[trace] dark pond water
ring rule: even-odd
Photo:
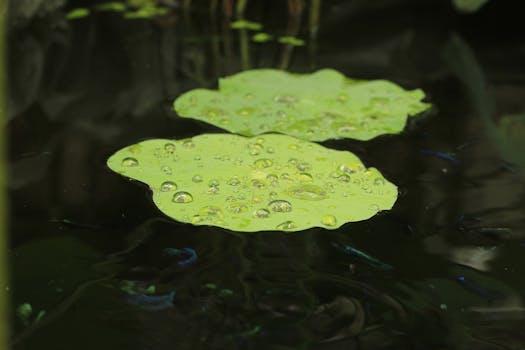
[[[175,7],[168,15],[152,20],[128,20],[115,13],[96,13],[69,23],[56,11],[9,30],[10,119],[8,124],[10,171],[10,251],[12,314],[12,336],[14,349],[465,349],[525,349],[525,180],[523,168],[523,122],[505,130],[498,126],[504,115],[515,115],[525,112],[525,41],[520,29],[519,6],[494,0],[475,15],[459,15],[444,1],[326,1],[323,6],[318,41],[309,39],[307,8],[300,24],[289,19],[284,1],[252,1],[246,17],[262,22],[270,33],[280,35],[289,32],[307,40],[307,46],[292,49],[276,43],[249,44],[248,55],[241,53],[242,34],[229,30],[224,15],[210,16],[207,7],[197,2],[189,15]],[[293,72],[309,72],[329,66],[357,79],[391,79],[406,88],[424,88],[433,110],[412,121],[401,135],[381,136],[369,142],[342,140],[323,142],[326,147],[354,152],[369,166],[375,166],[401,189],[395,208],[362,222],[347,224],[337,230],[312,229],[293,233],[263,232],[244,235],[213,227],[196,227],[169,220],[156,209],[145,186],[116,175],[105,166],[105,159],[119,148],[149,138],[183,138],[220,129],[176,116],[170,105],[176,96],[195,87],[215,87],[217,78],[248,67],[284,67]],[[195,263],[181,266],[161,253],[166,248],[192,248],[199,257]],[[151,304],[127,295],[122,286],[140,291],[152,285],[161,299]],[[354,247],[392,268],[337,249],[334,244]],[[14,312],[23,303],[31,303],[34,312],[26,324]],[[46,311],[39,321],[34,320],[41,309]]]

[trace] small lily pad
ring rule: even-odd
[[[425,95],[420,89],[408,91],[391,82],[384,80],[362,81],[351,80],[335,70],[326,69],[310,74],[294,74],[283,71],[270,69],[261,69],[242,72],[219,80],[219,90],[197,89],[189,91],[175,100],[174,107],[179,116],[204,121],[229,131],[247,136],[252,136],[270,132],[277,132],[312,141],[321,141],[332,139],[350,138],[360,140],[368,140],[382,134],[396,134],[402,131],[409,116],[415,115],[427,109],[429,104],[421,102]]]
[[[251,39],[254,42],[258,43],[262,43],[270,41],[273,39],[273,36],[267,33],[263,32],[259,32],[259,33],[254,34]]]
[[[282,36],[284,37],[280,37],[278,41],[283,44],[285,44],[293,46],[304,46],[305,44],[304,40],[295,37],[289,36]]]
[[[90,14],[90,10],[86,8],[77,8],[72,10],[66,14],[66,19],[71,20],[82,18],[87,16]]]
[[[109,158],[107,164],[112,170],[125,176],[148,184],[152,192],[154,202],[162,212],[178,221],[198,225],[212,225],[243,232],[266,231],[301,231],[315,226],[334,230],[347,222],[365,220],[375,215],[378,211],[391,209],[397,197],[397,187],[389,182],[374,168],[366,168],[358,158],[350,152],[331,150],[314,143],[279,134],[268,134],[252,138],[228,134],[203,134],[190,139],[180,140],[156,139],[144,141],[121,149]]]
[[[230,25],[232,29],[244,29],[257,31],[262,29],[263,28],[262,24],[255,22],[244,20],[239,20],[231,23],[231,25]]]

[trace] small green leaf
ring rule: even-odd
[[[142,7],[144,8],[140,8],[135,11],[131,11],[125,12],[123,17],[127,19],[147,19],[166,14],[169,10],[167,8],[159,7]]]
[[[260,30],[264,27],[259,23],[250,21],[243,20],[239,20],[231,23],[231,28],[234,29],[244,29],[258,31],[256,30]]]
[[[90,10],[86,8],[76,8],[66,14],[66,19],[71,20],[72,20],[85,17],[89,15],[90,14]]]
[[[317,144],[284,135],[268,134],[253,138],[227,134],[203,134],[190,139],[180,140],[154,139],[141,142],[121,149],[109,158],[107,164],[115,172],[147,184],[152,191],[153,201],[162,212],[179,221],[196,225],[212,225],[243,232],[266,231],[301,231],[315,226],[334,230],[347,222],[365,220],[375,215],[378,211],[391,209],[397,197],[397,187],[389,182],[374,168],[366,168],[357,157],[350,152],[331,150]]]
[[[279,42],[283,44],[286,44],[294,46],[304,46],[305,44],[304,40],[295,37],[289,36],[279,37]]]
[[[349,79],[335,70],[326,69],[310,74],[294,74],[272,69],[261,69],[242,72],[219,80],[219,91],[204,89],[191,90],[175,100],[174,107],[179,116],[201,120],[232,132],[247,136],[252,136],[268,132],[277,132],[312,141],[323,141],[329,139],[351,138],[361,140],[368,140],[385,133],[392,134],[400,133],[406,124],[407,116],[415,115],[427,109],[430,104],[423,103],[424,93],[420,90],[407,91],[395,84],[386,80],[358,81]]]
[[[22,303],[24,304],[19,305],[16,311],[17,315],[24,325],[28,325],[30,323],[29,320],[33,311],[32,308],[31,304],[27,303]]]
[[[252,40],[253,42],[262,43],[267,42],[272,40],[273,38],[270,34],[262,32],[255,34],[252,36]]]

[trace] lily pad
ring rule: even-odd
[[[427,109],[429,104],[421,102],[425,95],[420,89],[407,91],[395,84],[386,80],[359,81],[350,79],[335,70],[326,69],[310,74],[294,74],[272,69],[261,69],[242,72],[219,80],[219,90],[197,89],[189,91],[175,100],[174,107],[179,116],[202,120],[229,131],[247,136],[253,136],[268,132],[277,132],[312,141],[323,141],[329,139],[351,138],[361,140],[368,140],[382,134],[397,134],[403,130],[408,116],[413,116]]]
[[[279,134],[268,134],[252,138],[228,134],[205,134],[183,140],[151,139],[123,148],[109,158],[107,164],[113,171],[149,185],[156,205],[165,214],[179,221],[196,225],[212,225],[243,232],[266,231],[301,231],[315,226],[334,230],[347,222],[365,220],[375,215],[378,211],[391,209],[397,197],[397,187],[389,182],[374,168],[366,168],[358,158],[350,152],[331,150],[314,143]]]

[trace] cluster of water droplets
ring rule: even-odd
[[[313,148],[319,146],[300,141],[288,143],[286,154],[296,155],[286,159],[276,151],[277,147],[262,136],[248,140],[238,147],[238,156],[223,154],[219,149],[206,152],[199,150],[194,141],[190,139],[165,143],[163,147],[154,147],[154,157],[159,160],[161,174],[165,175],[166,180],[151,188],[158,190],[160,195],[169,197],[174,210],[182,210],[185,214],[186,221],[196,224],[211,224],[226,227],[231,223],[248,226],[255,220],[263,222],[275,222],[273,229],[282,230],[294,230],[304,225],[304,216],[297,222],[292,219],[297,205],[302,212],[309,206],[307,202],[325,201],[333,197],[351,197],[357,193],[369,195],[382,195],[391,190],[385,186],[386,182],[377,171],[365,168],[360,162],[350,163],[329,163],[330,156],[320,152],[316,158],[311,156],[320,150]],[[349,219],[343,217],[337,218],[335,207],[330,205],[323,206],[324,209],[308,218],[307,225],[334,228]],[[229,176],[207,177],[208,171],[199,171],[196,165],[194,173],[184,171],[184,179],[177,172],[176,162],[180,159],[189,160],[195,164],[201,161],[208,166],[214,161],[214,167],[228,169]],[[141,148],[139,144],[128,148],[129,153],[121,160],[121,169],[139,169]],[[380,210],[379,205],[371,203],[368,208],[374,213]],[[295,103],[293,99],[283,98],[283,104]],[[203,200],[214,204],[198,206]],[[162,204],[161,208],[166,209],[166,204]],[[188,210],[182,209],[189,204]]]

